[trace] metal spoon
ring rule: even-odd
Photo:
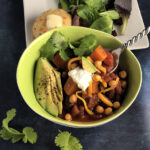
[[[129,40],[125,43],[119,48],[114,50],[112,50],[112,55],[113,53],[117,54],[118,57],[116,61],[116,66],[112,69],[110,73],[114,72],[117,68],[119,64],[119,60],[121,53],[125,50],[130,46],[137,42],[139,40],[143,38],[144,36],[149,34],[150,30],[150,25],[149,27],[145,29],[141,32],[139,33],[130,40]]]

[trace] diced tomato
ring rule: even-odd
[[[114,64],[114,60],[113,56],[110,52],[106,51],[107,56],[105,60],[104,61],[105,64],[109,66],[113,66]]]

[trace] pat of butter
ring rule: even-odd
[[[48,29],[50,29],[60,27],[62,26],[63,20],[61,16],[57,15],[48,15],[47,18],[46,25]]]
[[[83,69],[82,69],[78,67],[68,72],[68,74],[73,80],[73,81],[77,83],[78,87],[84,91],[89,87],[89,82],[92,81],[92,74]]]

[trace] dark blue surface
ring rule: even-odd
[[[19,58],[25,48],[24,20],[23,13],[23,7],[22,0],[0,0],[0,67],[0,123],[5,115],[6,111],[12,108],[17,108],[17,116],[11,124],[11,126],[21,129],[25,126],[32,126],[38,133],[39,137],[37,143],[33,145],[31,144],[24,144],[20,142],[15,144],[10,143],[12,142],[0,140],[0,150],[57,150],[54,143],[54,138],[58,133],[58,129],[71,131],[73,135],[79,138],[85,150],[150,150],[150,59],[150,48],[145,50],[138,51],[134,51],[141,64],[143,72],[143,81],[141,90],[136,100],[132,106],[120,117],[113,121],[105,125],[96,128],[90,129],[72,129],[57,125],[46,120],[42,118],[36,114],[26,105],[21,96],[18,90],[16,82],[16,69]],[[140,0],[139,3],[142,15],[146,26],[150,25],[150,0]]]

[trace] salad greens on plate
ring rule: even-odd
[[[125,32],[129,16],[132,8],[131,4],[132,0],[87,0],[59,0],[59,8],[61,8],[65,10],[70,13],[73,19],[73,25],[78,26],[83,26],[88,27],[102,31],[106,32],[107,33],[112,34],[113,28],[114,23],[121,25],[121,34],[124,34]],[[121,20],[122,21],[117,21],[117,20]],[[121,22],[122,23],[117,23],[117,22]],[[78,21],[75,20],[79,19],[78,20]]]

